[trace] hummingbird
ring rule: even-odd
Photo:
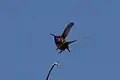
[[[66,41],[66,37],[67,37],[71,29],[74,24],[73,22],[72,22],[68,24],[65,28],[62,34],[57,36],[58,35],[53,34],[49,34],[52,35],[54,38],[54,40],[57,48],[55,49],[58,50],[59,48],[60,52],[59,53],[63,52],[66,48],[70,53],[69,44],[76,42],[78,40]]]

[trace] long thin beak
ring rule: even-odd
[[[55,35],[53,34],[49,34],[51,35],[55,37]]]

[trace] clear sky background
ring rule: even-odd
[[[0,0],[0,80],[44,80],[48,72],[52,65],[55,61],[59,61],[61,65],[53,71],[51,76],[51,80],[120,80],[120,4],[120,0]],[[72,40],[77,39],[79,41],[70,46],[71,52],[66,51],[59,55],[57,50],[56,52],[56,47],[53,40],[53,37],[49,35],[50,33],[61,34],[65,26],[70,22],[74,22],[75,24],[72,29],[67,39]],[[87,37],[87,39],[84,38]]]

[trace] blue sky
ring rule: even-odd
[[[53,0],[2,0],[0,2],[0,80],[44,80],[47,74],[49,69],[55,61],[59,61],[61,65],[53,71],[51,76],[51,80],[120,80],[120,57],[119,59],[120,53],[120,38],[119,33],[120,35],[120,9],[119,0],[61,0],[59,1]],[[65,26],[70,22],[74,22],[75,24],[72,29],[67,39],[72,40],[76,39],[80,40],[69,47],[72,49],[70,53],[66,51],[59,55],[54,44],[53,38],[49,35],[50,33],[61,34]],[[87,37],[87,39],[84,38]]]

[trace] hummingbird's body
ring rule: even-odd
[[[70,44],[78,40],[75,40],[67,42],[65,39],[67,36],[70,30],[74,24],[75,23],[69,23],[65,29],[64,30],[61,36],[57,36],[53,34],[49,34],[53,36],[54,36],[54,40],[57,47],[56,51],[57,50],[59,49],[62,50],[58,53],[60,53],[66,49],[70,52],[69,45]]]

